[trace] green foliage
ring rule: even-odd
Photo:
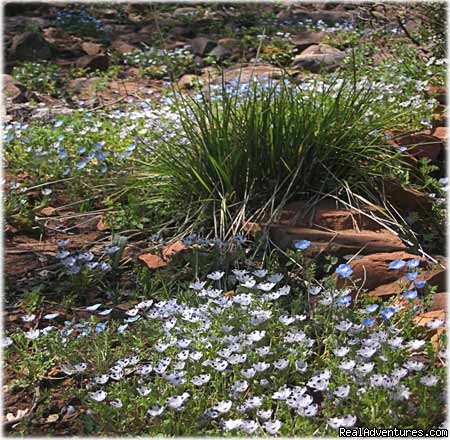
[[[47,62],[24,62],[13,68],[13,77],[28,88],[43,93],[53,95],[57,95],[63,83],[60,70],[57,65]]]
[[[205,91],[193,97],[177,95],[176,104],[187,141],[177,145],[172,142],[163,143],[156,152],[155,163],[150,168],[166,186],[167,194],[186,206],[189,202],[198,202],[207,207],[223,207],[250,201],[262,206],[275,192],[277,201],[288,192],[291,197],[318,192],[338,192],[344,182],[364,194],[373,178],[387,175],[402,164],[400,157],[391,148],[383,146],[377,131],[398,125],[403,113],[393,114],[392,107],[378,99],[379,92],[366,86],[354,87],[349,82],[336,80],[326,85],[311,83],[300,87],[280,81],[262,86],[254,83],[247,88],[243,85],[243,94],[223,85],[215,95]]]

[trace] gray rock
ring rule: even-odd
[[[51,49],[49,44],[40,33],[34,32],[27,32],[20,34],[13,37],[10,54],[15,59],[23,61],[34,61],[51,58]]]
[[[211,51],[210,51],[208,55],[213,56],[214,56],[217,61],[222,61],[226,58],[230,56],[232,53],[232,51],[224,46],[218,45]]]
[[[331,70],[337,67],[346,55],[346,53],[328,45],[324,44],[317,45],[311,45],[300,54],[295,57],[293,61],[293,67],[300,68],[316,73],[322,70]]]
[[[110,62],[110,58],[106,55],[102,54],[100,55],[86,55],[78,59],[76,63],[77,67],[85,68],[93,71],[97,70],[104,71],[108,69]]]
[[[196,37],[190,41],[190,47],[191,45],[193,51],[196,55],[203,56],[214,49],[216,47],[216,43],[213,41],[207,38],[203,37]]]

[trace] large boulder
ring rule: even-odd
[[[322,70],[332,70],[337,67],[344,58],[346,54],[342,51],[326,44],[315,44],[308,47],[293,59],[293,65],[294,67],[308,70],[314,73],[317,73]]]
[[[19,82],[14,79],[11,75],[4,74],[2,75],[3,85],[3,93],[6,98],[11,102],[16,103],[26,102],[28,99],[28,89],[23,85]]]
[[[49,44],[40,33],[34,32],[27,32],[20,34],[13,37],[12,43],[10,51],[10,56],[15,59],[22,61],[35,61],[39,60],[50,59],[52,54],[50,45]]]
[[[103,54],[97,55],[86,55],[78,59],[76,63],[77,67],[84,68],[93,71],[99,70],[102,71],[106,71],[110,64],[110,60],[108,56]]]

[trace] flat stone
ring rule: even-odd
[[[300,54],[295,57],[293,61],[293,66],[295,67],[304,69],[316,73],[323,69],[330,70],[338,66],[345,56],[345,52],[325,44],[321,44],[317,45],[312,45],[308,47]]]

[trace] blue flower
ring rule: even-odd
[[[73,275],[74,275],[80,272],[81,268],[80,267],[76,265],[71,265],[73,266],[68,267],[67,272],[68,274]]]
[[[363,322],[362,322],[365,327],[372,327],[376,322],[376,318],[372,318],[368,317],[364,319]]]
[[[95,328],[95,333],[99,333],[103,331],[104,331],[107,326],[108,323],[106,322],[102,322],[104,323],[99,323]]]
[[[412,281],[418,276],[418,273],[416,272],[409,272],[411,273],[407,273],[406,276],[407,280]]]
[[[61,251],[56,253],[56,258],[59,259],[64,259],[70,255],[70,252],[66,251]]]
[[[414,283],[415,287],[419,289],[424,288],[427,283],[426,279],[421,281],[415,281]]]
[[[311,243],[309,240],[303,240],[296,242],[294,245],[295,249],[300,250],[304,250],[310,247]]]
[[[340,264],[336,269],[335,273],[344,278],[350,277],[352,275],[353,271],[350,266],[351,265],[345,264]]]
[[[100,264],[100,269],[103,271],[109,271],[111,268],[111,266],[107,263],[104,262]]]
[[[411,259],[413,260],[409,260],[407,263],[408,268],[411,269],[417,268],[420,264],[420,260],[418,259]]]
[[[370,313],[374,312],[378,309],[379,305],[377,304],[372,304],[367,306],[366,306],[364,310],[368,313]]]
[[[387,307],[380,312],[380,316],[385,320],[387,320],[394,316],[397,311],[395,307],[390,306],[388,307]]]
[[[389,264],[388,269],[393,270],[395,270],[403,268],[405,265],[406,264],[404,260],[398,259],[393,261]]]
[[[437,181],[442,185],[446,185],[450,182],[449,181],[448,177],[444,177],[442,178],[441,178]]]
[[[63,150],[60,150],[59,154],[59,158],[62,160],[68,157],[68,154],[66,150],[62,149]]]
[[[82,146],[77,149],[78,153],[82,154],[83,153],[86,151],[86,146]]]
[[[90,252],[87,252],[80,254],[78,257],[79,260],[88,261],[92,261],[94,257],[94,255]]]
[[[78,169],[82,169],[86,167],[87,163],[86,159],[81,161],[76,164],[76,166]]]
[[[349,295],[342,297],[338,299],[336,303],[338,306],[342,306],[347,307],[351,304],[352,299],[350,295]]]
[[[113,246],[105,248],[105,253],[109,255],[111,255],[115,253],[120,250],[120,247],[116,246]]]
[[[402,295],[405,299],[412,300],[413,300],[417,298],[418,294],[416,290],[411,290],[406,292]]]
[[[63,121],[61,120],[57,120],[54,125],[54,128],[57,128],[63,125]]]
[[[57,246],[61,248],[64,248],[68,244],[70,240],[66,239],[68,240],[60,240],[56,242]]]

